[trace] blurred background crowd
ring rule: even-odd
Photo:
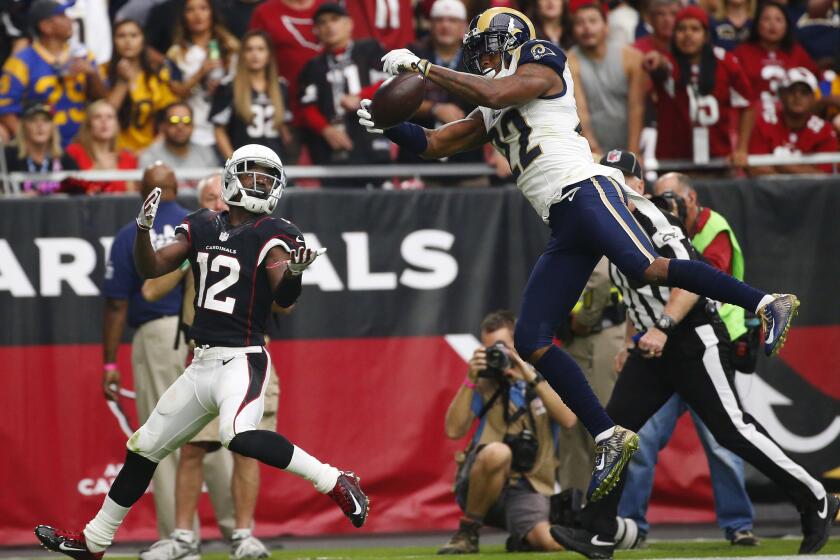
[[[260,143],[275,149],[287,165],[360,165],[421,162],[380,136],[367,134],[356,121],[355,111],[361,98],[371,97],[384,78],[379,58],[388,50],[407,46],[421,57],[457,70],[461,67],[461,40],[472,16],[497,4],[517,8],[533,18],[539,37],[560,45],[569,57],[583,130],[597,158],[614,149],[633,151],[651,168],[656,161],[682,162],[691,169],[710,161],[727,162],[715,174],[831,173],[837,166],[801,164],[787,158],[779,165],[747,167],[748,154],[790,155],[838,152],[837,134],[840,129],[840,1],[830,0],[680,0],[428,0],[90,0],[3,0],[0,4],[0,56],[4,62],[0,88],[0,135],[3,171],[131,170],[160,159],[177,170],[219,166],[242,143]],[[401,186],[481,186],[510,182],[506,162],[487,148],[449,158],[456,163],[488,163],[496,167],[496,176],[445,178],[405,181]],[[474,108],[429,83],[425,101],[412,120],[430,128],[464,117]],[[29,194],[118,192],[137,189],[131,181],[24,181],[19,190]],[[327,186],[380,188],[382,178],[321,180]],[[312,180],[296,182],[303,187],[320,184]]]

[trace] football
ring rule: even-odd
[[[419,108],[424,98],[425,92],[425,77],[418,73],[406,72],[388,79],[381,85],[374,95],[370,108],[373,121],[380,128],[390,128],[411,118]]]

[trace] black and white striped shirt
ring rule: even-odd
[[[623,299],[628,311],[628,316],[638,331],[643,331],[655,325],[669,299],[671,287],[646,284],[640,287],[635,283],[631,283],[628,279],[614,264],[610,262],[609,272],[612,283],[621,291]],[[696,260],[700,258],[687,236],[679,219],[654,207],[642,210],[637,207],[632,213],[652,241],[659,255],[666,258]]]

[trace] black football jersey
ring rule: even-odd
[[[195,318],[189,334],[199,345],[235,347],[263,346],[266,321],[271,311],[273,295],[264,267],[267,254],[272,247],[279,246],[289,252],[305,245],[302,234],[296,226],[287,220],[270,216],[257,216],[235,227],[230,225],[228,212],[216,212],[206,209],[200,209],[188,215],[175,231],[185,234],[190,244],[189,257],[195,281]]]
[[[252,115],[250,122],[246,121],[237,113],[233,103],[233,85],[231,81],[220,85],[214,94],[210,114],[210,120],[215,125],[225,127],[232,146],[237,147],[247,144],[260,144],[273,150],[282,160],[286,160],[285,147],[274,124],[275,108],[268,95],[262,92],[252,91],[251,111]],[[291,123],[292,114],[289,108],[289,99],[285,82],[281,77],[280,87],[285,109],[284,122]]]
[[[324,52],[311,59],[302,70],[298,82],[299,101],[301,106],[315,105],[323,116],[333,125],[342,125],[354,144],[350,153],[332,150],[322,136],[307,129],[303,130],[303,135],[313,161],[317,164],[351,164],[390,163],[390,142],[380,135],[370,134],[359,124],[355,111],[346,111],[341,104],[341,99],[345,94],[358,95],[362,89],[388,77],[382,70],[381,58],[386,52],[375,40],[366,39],[352,42],[343,53],[336,55]]]

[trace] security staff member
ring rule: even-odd
[[[604,405],[609,400],[616,380],[614,361],[624,342],[626,312],[619,292],[612,284],[609,277],[609,261],[604,257],[596,266],[580,299],[573,309],[568,324],[557,333],[565,348],[581,368],[599,401]],[[558,481],[562,489],[574,488],[586,492],[594,465],[594,443],[582,423],[572,428],[561,430],[558,446],[559,454]]]
[[[731,346],[730,337],[714,303],[684,290],[651,285],[634,286],[615,267],[611,267],[611,277],[622,292],[628,307],[628,335],[638,342],[625,361],[606,411],[619,424],[636,432],[675,393],[679,394],[700,416],[719,443],[748,461],[785,491],[800,511],[804,538],[799,553],[815,553],[825,544],[831,523],[840,505],[840,499],[826,493],[825,488],[799,465],[793,462],[753,419],[745,416],[729,382],[734,374],[730,360]],[[602,500],[588,503],[581,516],[581,528],[552,527],[551,534],[563,546],[592,558],[612,558],[617,525],[616,514],[627,477],[622,475],[616,488]],[[680,259],[699,259],[676,217],[665,213],[635,209],[633,214],[662,256]]]
[[[672,172],[664,175],[654,184],[654,193],[658,196],[671,191],[681,202],[681,217],[692,244],[710,264],[742,281],[745,269],[743,253],[735,235],[727,220],[719,213],[698,203],[696,192],[691,184],[689,177],[681,173]],[[743,308],[729,304],[724,304],[719,307],[719,313],[728,330],[732,341],[738,341],[733,362],[737,371],[744,373],[754,373],[757,350],[754,344],[744,338],[748,330],[745,323],[745,312]]]

